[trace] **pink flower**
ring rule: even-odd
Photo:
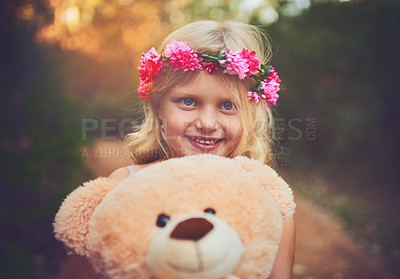
[[[151,93],[150,88],[150,84],[152,83],[146,83],[142,81],[140,81],[140,86],[139,84],[138,92],[140,96],[143,100],[145,100],[149,99]]]
[[[265,93],[262,96],[270,106],[275,106],[279,96],[277,93],[280,89],[280,80],[278,74],[276,73],[274,68],[272,66],[269,71],[269,77],[266,77],[262,83],[261,90]]]
[[[260,89],[264,91],[264,94],[273,94],[279,91],[280,90],[279,86],[281,85],[274,80],[267,80],[268,78],[264,80]]]
[[[228,57],[224,60],[220,60],[221,67],[222,66],[226,68],[223,72],[223,73],[227,73],[232,75],[237,74],[239,75],[239,79],[243,79],[246,77],[246,73],[250,70],[248,69],[249,65],[247,63],[247,59],[242,58],[241,53],[240,51],[236,51],[235,53],[229,48],[227,48],[227,52],[223,51],[222,54],[226,55]]]
[[[243,47],[243,49],[240,54],[240,55],[242,58],[247,60],[248,70],[247,75],[250,76],[256,73],[257,73],[258,70],[260,66],[259,58],[255,56],[256,54],[255,50],[250,52],[248,49],[244,49]]]
[[[267,94],[260,96],[264,99],[265,99],[269,106],[275,106],[279,97],[279,95],[275,93],[271,94]]]
[[[250,91],[248,91],[248,99],[250,100],[254,100],[255,103],[258,103],[260,98],[260,95],[258,93]]]
[[[142,57],[140,61],[140,64],[138,68],[139,72],[140,81],[146,83],[151,83],[153,79],[153,77],[158,75],[161,68],[162,68],[163,64],[163,63],[160,59],[161,55],[157,53],[153,46],[147,53],[142,53]]]
[[[204,62],[203,64],[202,62],[202,67],[203,67],[205,71],[210,72],[208,73],[213,74],[214,71],[218,70],[218,67],[212,62]]]
[[[172,40],[170,44],[166,46],[165,55],[170,59],[169,64],[174,71],[181,70],[182,73],[191,70],[200,69],[201,67],[200,62],[203,60],[197,56],[197,55],[185,42]]]
[[[142,57],[138,69],[139,70],[140,84],[138,90],[139,94],[142,98],[144,100],[149,98],[150,90],[150,84],[155,76],[157,76],[164,64],[161,60],[161,55],[157,53],[153,46],[147,53],[142,53]]]
[[[266,77],[262,82],[262,83],[260,90],[264,91],[260,93],[259,92],[255,92],[249,91],[248,94],[248,100],[252,100],[256,103],[258,103],[260,99],[262,99],[266,101],[269,106],[275,106],[279,97],[280,96],[276,93],[280,90],[280,84],[278,83],[282,80],[280,80],[278,74],[276,73],[274,68],[272,67],[269,71],[269,77]]]
[[[276,80],[277,84],[278,83],[281,81],[279,77],[274,68],[275,67],[271,67],[269,71],[269,78]]]

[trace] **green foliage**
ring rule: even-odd
[[[400,62],[400,3],[396,1],[359,1],[346,3],[330,2],[314,4],[299,17],[287,17],[281,16],[279,22],[267,29],[271,36],[276,47],[275,57],[273,62],[283,81],[278,110],[285,121],[286,134],[282,140],[290,153],[285,163],[309,177],[321,175],[329,181],[329,189],[323,204],[344,221],[356,239],[363,239],[366,247],[380,247],[378,253],[385,256],[390,267],[400,272],[394,263],[400,260],[400,220],[397,213],[400,209],[398,201],[398,161],[400,150],[397,146],[400,141],[397,106],[400,101],[400,84],[397,75]],[[340,202],[336,198],[338,193],[348,197]],[[312,187],[305,186],[302,192],[313,191]]]
[[[1,52],[4,54],[0,68],[0,91],[1,95],[0,108],[1,129],[0,134],[1,166],[0,211],[0,227],[2,238],[0,245],[0,272],[3,278],[52,278],[56,270],[57,262],[65,253],[63,247],[55,241],[52,231],[52,222],[56,212],[66,194],[90,176],[84,165],[80,149],[84,143],[81,138],[81,121],[83,108],[78,101],[66,96],[63,85],[65,77],[59,75],[59,68],[62,61],[52,60],[43,50],[38,48],[32,41],[33,30],[23,25],[8,25],[6,29],[2,29],[2,37]]]
[[[307,134],[306,127],[301,127],[303,133],[300,139],[287,141],[289,149],[296,150],[296,156],[308,157],[311,164],[318,162],[330,167],[329,172],[344,162],[351,173],[361,175],[367,170],[375,174],[375,178],[385,177],[396,183],[397,175],[396,161],[400,151],[393,150],[400,138],[394,105],[400,101],[398,90],[397,66],[400,61],[400,3],[364,1],[360,3],[327,3],[319,5],[315,4],[302,16],[291,18],[282,17],[278,23],[268,29],[272,34],[277,49],[274,63],[283,80],[283,85],[279,110],[286,121],[297,117],[305,123],[307,118],[315,118],[317,123],[316,140],[312,141],[306,138]]]

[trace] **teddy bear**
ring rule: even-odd
[[[174,158],[151,165],[118,182],[109,178],[101,177],[85,183],[69,194],[62,204],[55,218],[54,229],[56,238],[64,243],[69,251],[88,258],[100,278],[176,279],[187,278],[200,279],[267,278],[271,272],[280,241],[283,222],[294,213],[295,207],[292,191],[285,181],[271,168],[258,161],[246,157],[226,158],[214,156],[189,157]]]

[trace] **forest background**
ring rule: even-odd
[[[289,1],[161,0],[143,1],[121,0],[36,0],[4,0],[0,5],[0,122],[1,175],[0,180],[0,272],[4,278],[52,278],[65,254],[62,245],[55,240],[52,233],[53,218],[64,197],[78,185],[92,177],[84,163],[86,150],[99,138],[106,140],[122,140],[132,122],[138,123],[144,118],[136,91],[138,60],[142,52],[157,44],[172,30],[196,19],[235,19],[258,25],[269,35],[273,48],[272,60],[283,81],[279,105],[274,112],[277,118],[276,147],[279,171],[290,177],[296,191],[328,210],[344,224],[349,235],[371,255],[382,259],[388,271],[400,276],[400,223],[400,196],[398,168],[400,130],[398,124],[400,45],[400,3],[396,1],[323,1],[295,0]]]

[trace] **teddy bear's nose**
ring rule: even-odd
[[[170,237],[174,239],[185,240],[190,240],[197,241],[204,237],[207,233],[211,231],[214,227],[210,222],[203,218],[191,218],[186,220],[179,223],[172,232],[171,231]]]

